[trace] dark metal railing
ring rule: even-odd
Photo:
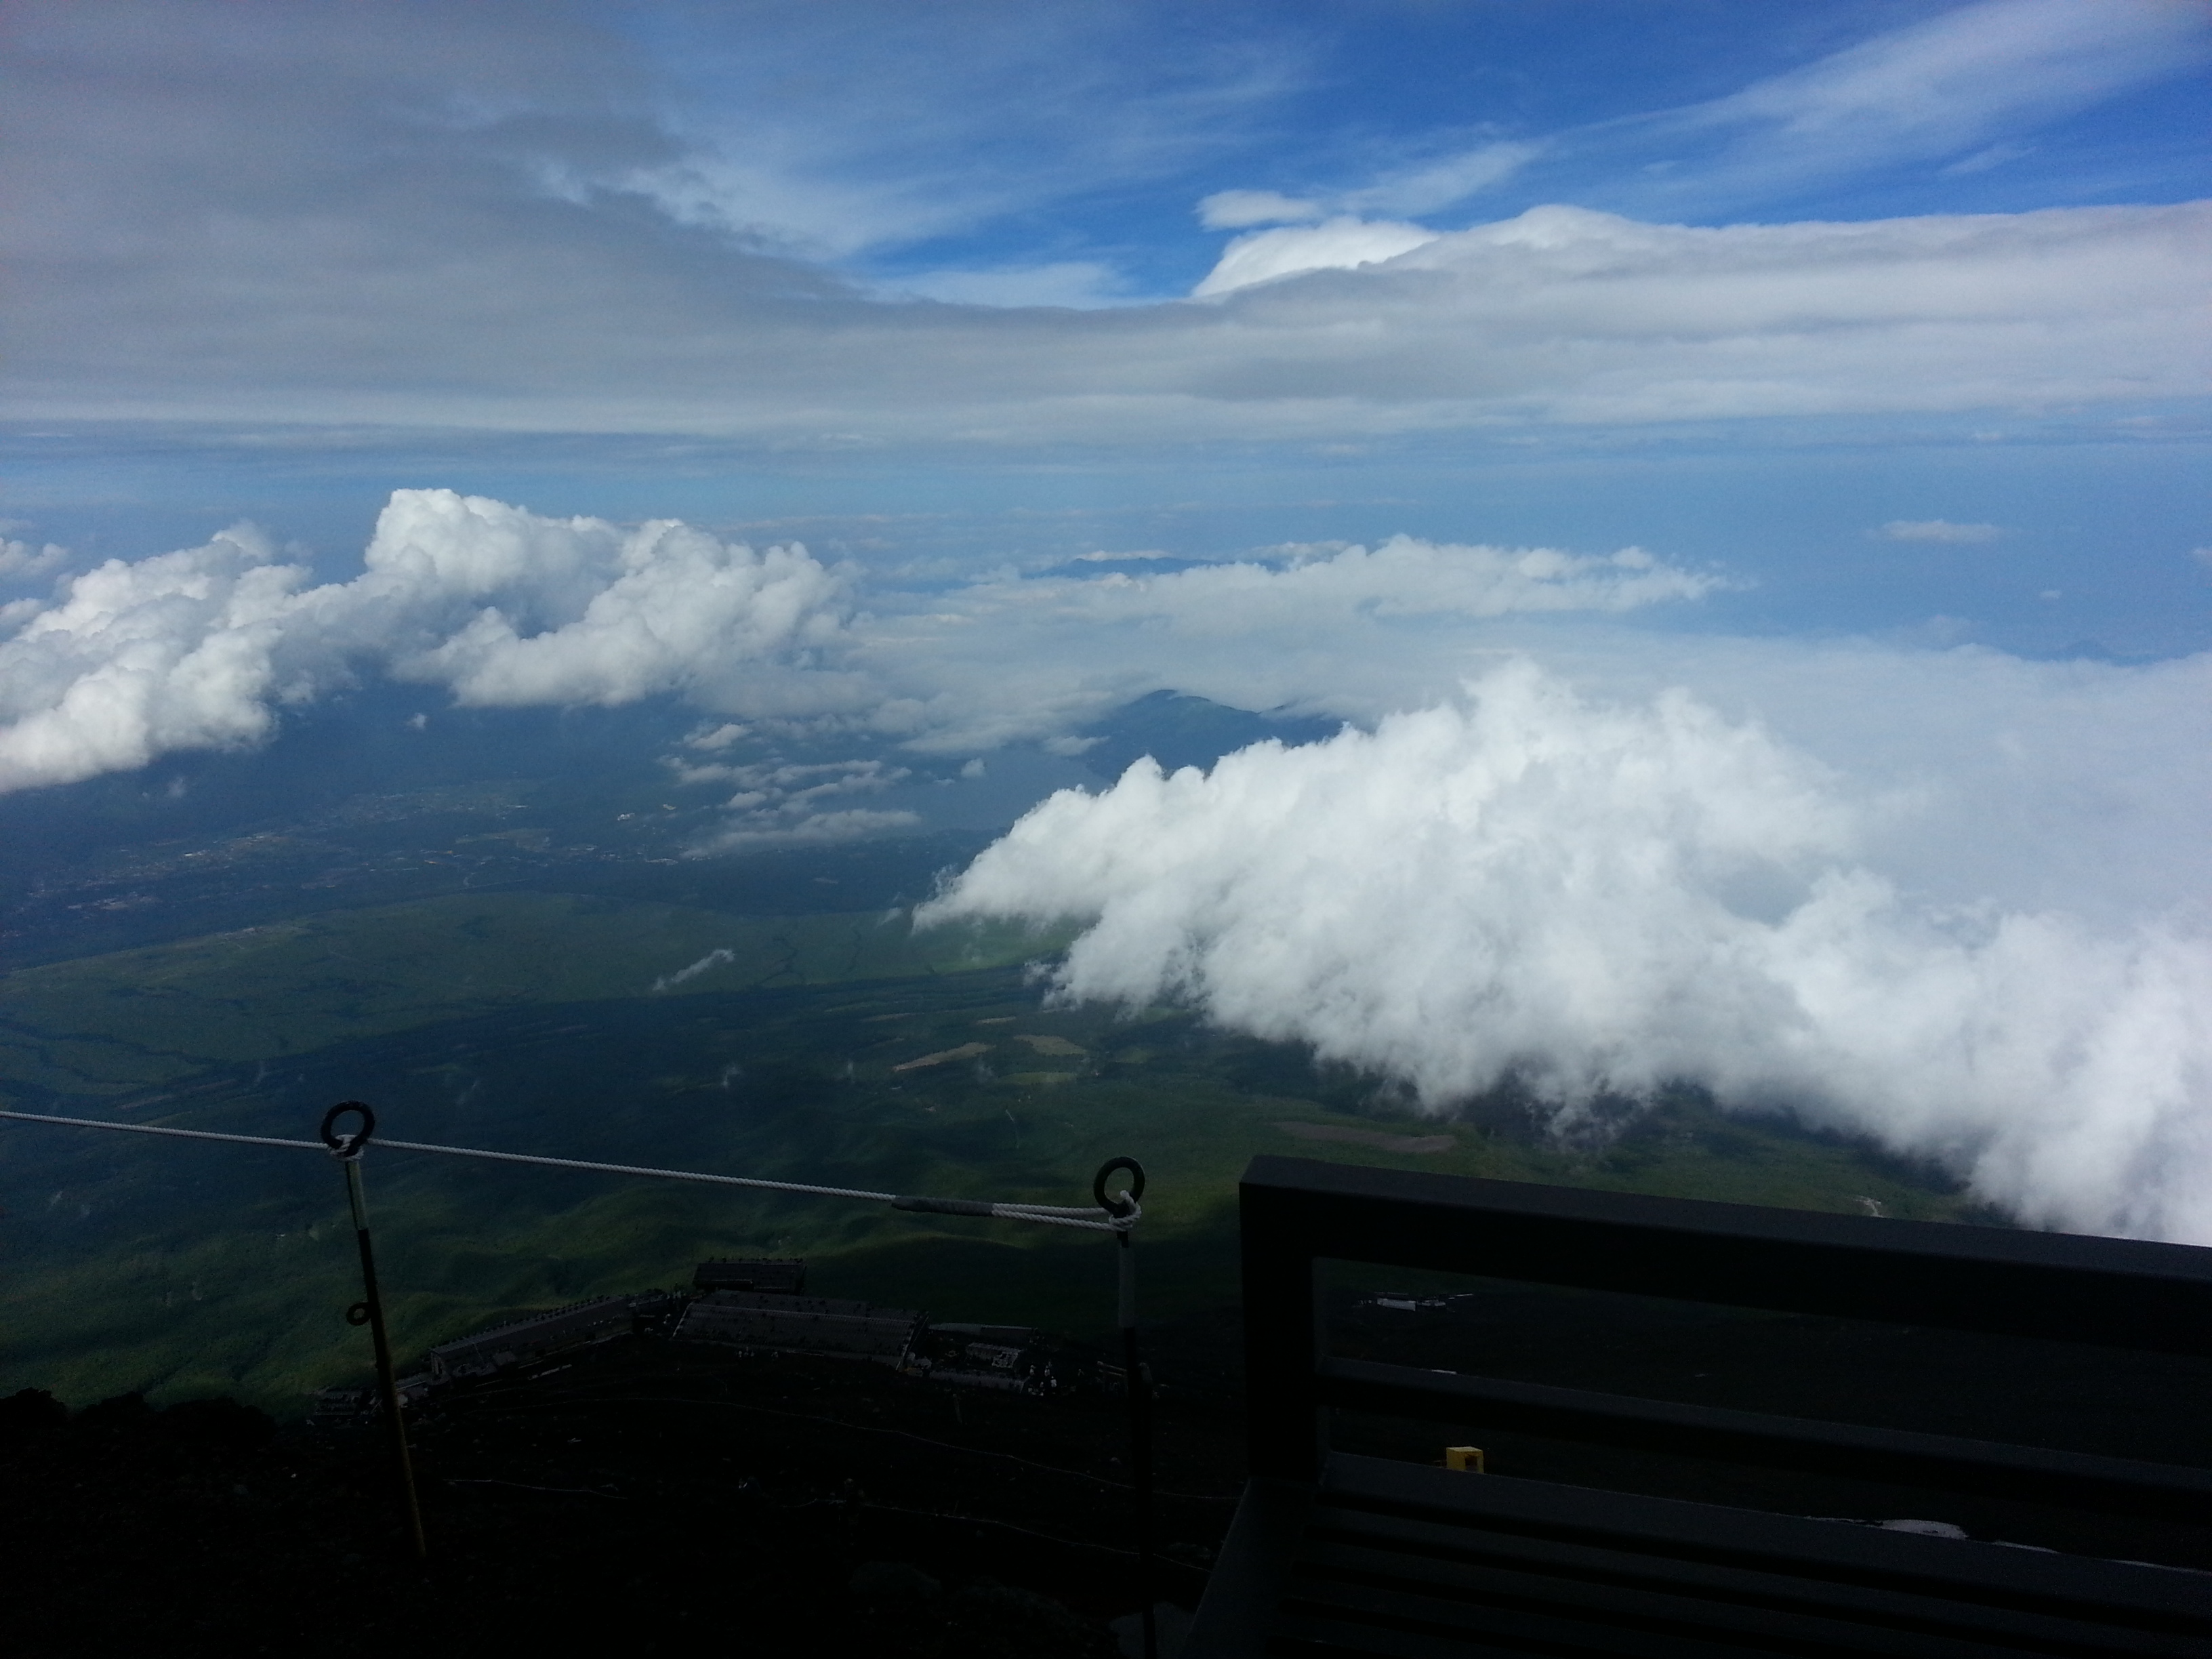
[[[1322,1476],[1331,1407],[1447,1422],[1481,1422],[1550,1437],[1934,1489],[2037,1499],[2100,1511],[2202,1522],[2212,1513],[2212,1470],[1665,1401],[1330,1357],[1324,1349],[1317,1265],[1330,1260],[1762,1310],[2196,1356],[2212,1355],[2212,1249],[2147,1242],[1805,1212],[1362,1168],[1290,1158],[1258,1157],[1242,1182],[1242,1240],[1251,1473],[1257,1478],[1311,1484]]]

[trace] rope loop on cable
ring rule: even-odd
[[[377,1125],[374,1111],[366,1103],[346,1100],[331,1107],[323,1116],[319,1132],[320,1139],[339,1160],[349,1162],[357,1159],[370,1142]],[[339,1134],[335,1127],[342,1115],[349,1113],[358,1114],[362,1122],[358,1131],[349,1134]]]
[[[1126,1238],[1142,1212],[1139,1201],[1146,1188],[1146,1174],[1141,1165],[1133,1158],[1119,1155],[1103,1164],[1093,1176],[1092,1193],[1098,1207],[1109,1218],[1108,1225]],[[1127,1171],[1132,1178],[1132,1185],[1124,1188],[1116,1195],[1109,1195],[1106,1184],[1109,1177],[1117,1171]]]

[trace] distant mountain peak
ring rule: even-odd
[[[1149,754],[1168,772],[1190,766],[1209,768],[1223,756],[1271,738],[1292,745],[1322,741],[1336,734],[1343,723],[1328,719],[1245,710],[1193,694],[1163,688],[1130,702],[1082,730],[1079,735],[1097,739],[1083,756],[1085,767],[1103,777],[1117,778],[1137,759]]]

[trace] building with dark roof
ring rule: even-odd
[[[693,1279],[694,1288],[702,1291],[735,1291],[796,1296],[805,1291],[805,1259],[718,1259],[699,1263]]]
[[[581,1302],[506,1324],[432,1348],[428,1357],[429,1376],[441,1382],[462,1376],[489,1375],[504,1367],[533,1363],[561,1352],[631,1332],[634,1323],[633,1298],[626,1296],[609,1296]]]
[[[901,1368],[916,1351],[927,1327],[926,1316],[918,1311],[874,1307],[864,1302],[716,1290],[691,1303],[674,1330],[676,1339],[758,1350],[807,1353],[866,1359]]]

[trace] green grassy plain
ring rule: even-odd
[[[1039,936],[1012,927],[914,933],[903,911],[746,918],[676,905],[558,894],[503,893],[450,896],[319,915],[203,938],[19,969],[0,981],[0,1082],[87,1093],[120,1093],[185,1076],[214,1063],[276,1059],[361,1037],[517,1007],[665,994],[665,982],[696,964],[708,964],[673,990],[829,983],[958,971],[1018,961],[1041,949]]]
[[[1049,1009],[1018,964],[1055,943],[1012,931],[916,937],[880,911],[746,919],[671,904],[507,893],[357,910],[21,970],[0,981],[0,1094],[18,1108],[307,1139],[329,1102],[366,1097],[396,1138],[910,1192],[1080,1203],[1104,1158],[1133,1154],[1151,1172],[1143,1245],[1147,1310],[1157,1317],[1234,1299],[1234,1182],[1252,1154],[1269,1151],[1395,1167],[1940,1220],[1967,1214],[1962,1197],[1863,1148],[1770,1121],[1725,1117],[1694,1092],[1676,1090],[1609,1134],[1562,1142],[1502,1109],[1444,1124],[1388,1105],[1368,1079],[1316,1071],[1298,1051],[1211,1030],[1178,1010]],[[359,1292],[338,1172],[319,1152],[251,1151],[32,1126],[0,1125],[2,1389],[46,1386],[77,1402],[136,1388],[164,1400],[225,1391],[295,1414],[313,1389],[362,1375],[366,1340],[339,1317]],[[760,1252],[807,1255],[815,1287],[964,1318],[1034,1322],[1098,1335],[1110,1322],[1114,1261],[1103,1238],[1053,1229],[906,1215],[883,1208],[372,1151],[366,1167],[397,1343],[406,1358],[497,1316],[605,1292],[683,1282],[702,1256]],[[722,950],[730,958],[657,992],[675,973]]]

